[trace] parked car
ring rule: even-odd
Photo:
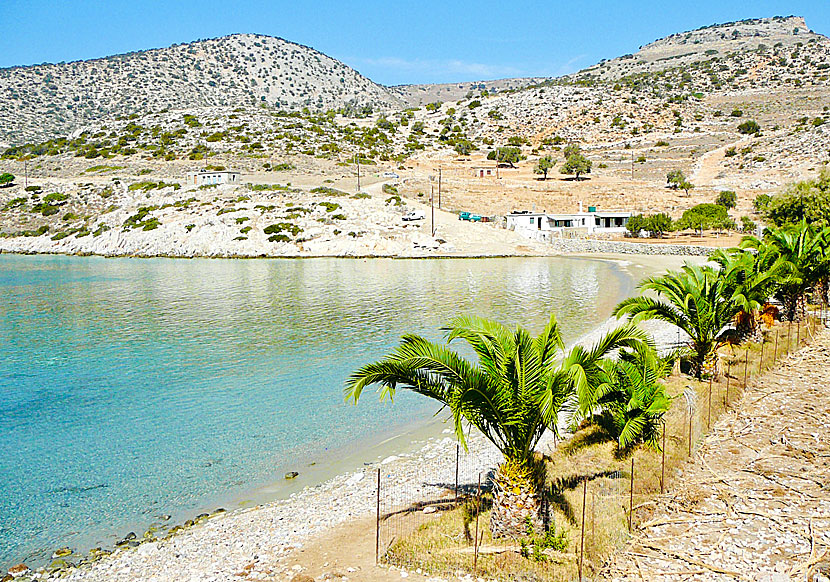
[[[465,211],[460,213],[459,214],[459,220],[463,220],[475,222],[478,222],[482,220],[482,217],[479,215],[470,213],[470,212]]]
[[[402,217],[402,221],[414,221],[421,220],[425,219],[425,213],[422,211],[418,211],[412,210],[414,211],[409,211],[405,213]]]
[[[393,172],[385,172],[382,177],[398,179],[399,177],[399,175],[397,173]]]

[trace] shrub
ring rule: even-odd
[[[336,203],[326,202],[321,202],[317,205],[324,207],[329,213],[342,207],[338,204]]]
[[[741,134],[750,135],[755,135],[760,134],[761,130],[760,126],[756,121],[752,120],[748,120],[738,126],[738,130]]]
[[[23,197],[17,197],[7,202],[4,206],[2,210],[5,211],[20,207],[21,207],[27,202],[27,198]]]
[[[44,197],[44,202],[50,204],[54,203],[65,202],[70,197],[66,194],[62,193],[51,193]]]
[[[140,228],[146,231],[153,230],[159,226],[158,218],[149,217],[150,213],[151,213],[159,208],[155,206],[147,206],[145,207],[139,207],[137,213],[127,218],[123,224],[125,230]]]

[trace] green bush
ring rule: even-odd
[[[336,203],[326,202],[321,202],[317,205],[324,207],[329,213],[342,207],[338,204]]]
[[[747,135],[757,135],[761,133],[761,129],[759,125],[756,121],[752,120],[748,120],[738,126],[739,133]]]
[[[7,202],[4,206],[2,210],[5,211],[21,207],[27,202],[27,198],[23,197],[17,197]]]
[[[51,193],[43,198],[45,203],[51,204],[61,202],[65,202],[70,197],[64,193]]]
[[[160,224],[157,218],[148,216],[154,211],[159,209],[155,206],[148,206],[146,207],[139,207],[137,213],[127,218],[123,224],[125,230],[140,228],[145,231],[156,229]]]

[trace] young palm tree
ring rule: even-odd
[[[577,345],[566,354],[556,319],[553,315],[542,333],[535,338],[519,326],[514,332],[496,322],[476,317],[461,316],[452,320],[446,328],[448,342],[461,338],[471,346],[478,358],[477,364],[467,361],[444,344],[434,343],[416,335],[406,334],[397,348],[382,360],[364,366],[350,375],[345,388],[346,399],[356,403],[366,385],[380,384],[381,399],[394,396],[398,386],[434,399],[450,410],[458,440],[466,447],[464,432],[465,422],[475,427],[504,454],[504,462],[498,467],[494,481],[494,501],[490,525],[493,536],[520,536],[526,532],[528,518],[538,527],[541,503],[540,492],[544,483],[543,465],[534,453],[534,448],[546,430],[557,432],[561,415],[575,410],[577,393],[586,392],[604,376],[601,360],[620,347],[635,347],[650,341],[642,331],[631,325],[622,326],[608,333],[590,350]]]
[[[736,329],[741,339],[760,334],[760,321],[757,315],[782,282],[790,275],[791,268],[788,262],[781,257],[768,245],[764,245],[755,252],[739,249],[724,250],[720,248],[709,257],[720,266],[720,275],[725,279],[725,289],[732,301],[736,302],[739,309],[736,319]]]
[[[753,249],[759,253],[769,253],[787,263],[789,270],[788,275],[780,281],[775,296],[782,304],[784,315],[789,321],[795,321],[804,315],[806,293],[830,274],[830,258],[826,253],[830,232],[828,228],[818,229],[803,221],[799,224],[766,231],[764,238],[746,237],[742,242],[741,247]]]
[[[579,402],[580,417],[587,418],[599,429],[600,440],[615,441],[617,456],[627,457],[641,444],[660,451],[659,439],[663,417],[670,407],[671,401],[659,380],[667,375],[670,370],[668,360],[660,359],[653,349],[638,349],[632,351],[622,350],[616,360],[606,359],[602,365],[604,371],[603,380],[591,388]]]
[[[670,271],[663,276],[646,278],[638,287],[642,290],[651,290],[658,294],[657,298],[642,295],[625,299],[614,310],[615,316],[630,315],[634,323],[649,319],[663,320],[678,327],[690,337],[690,347],[693,353],[692,358],[693,370],[696,377],[700,380],[705,366],[711,367],[711,373],[717,375],[717,357],[715,351],[723,339],[723,335],[739,310],[738,304],[731,300],[724,278],[720,276],[718,271],[710,267],[686,264],[680,271]]]

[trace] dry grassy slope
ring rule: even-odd
[[[307,106],[312,109],[336,108],[350,102],[380,106],[396,106],[400,101],[388,91],[345,65],[313,49],[277,38],[259,35],[240,34],[220,38],[86,61],[0,69],[0,145],[36,141],[69,133],[80,126],[105,117],[135,113],[143,114],[168,108],[179,109],[217,105],[251,105],[263,102],[293,109]]]

